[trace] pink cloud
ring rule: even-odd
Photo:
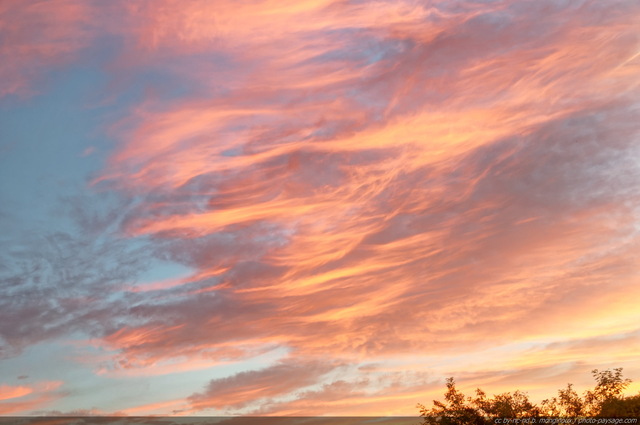
[[[0,400],[3,400],[15,398],[22,397],[29,394],[33,392],[32,388],[24,386],[18,386],[0,385]]]
[[[224,302],[239,306],[199,318],[216,326],[217,334],[206,338],[219,343],[241,322],[240,335],[268,339],[304,352],[359,353],[364,356],[428,348],[432,350],[485,341],[487,337],[509,339],[523,330],[545,333],[545,324],[562,318],[577,326],[596,294],[587,290],[597,282],[613,294],[630,293],[634,268],[628,256],[635,246],[622,244],[623,234],[601,219],[615,210],[622,226],[632,226],[634,212],[622,206],[622,195],[598,170],[622,167],[627,171],[615,187],[629,187],[638,176],[636,167],[621,156],[633,150],[634,127],[623,123],[630,112],[626,98],[638,86],[630,76],[637,39],[632,20],[639,10],[621,1],[627,13],[612,12],[599,21],[600,8],[527,3],[448,10],[443,4],[429,10],[400,3],[397,10],[324,2],[303,3],[297,8],[278,8],[266,1],[233,15],[247,24],[237,26],[222,4],[204,11],[196,2],[178,13],[150,4],[137,9],[140,43],[148,50],[180,55],[208,51],[232,55],[239,63],[260,65],[249,79],[229,79],[226,94],[159,105],[147,101],[121,127],[122,144],[112,157],[105,176],[125,191],[154,193],[154,200],[142,204],[127,220],[125,230],[131,235],[146,234],[165,241],[170,253],[202,271],[229,267],[220,277],[225,284],[209,283],[214,294],[235,294]],[[147,350],[163,341],[198,346],[198,321],[182,315],[181,328],[161,327],[164,336],[146,346]],[[565,278],[601,261],[617,261],[629,274],[605,268],[600,275]],[[372,60],[347,49],[370,41]],[[617,247],[616,259],[596,258],[603,246]],[[581,304],[561,307],[552,300],[576,297],[580,293]],[[308,337],[294,326],[315,328],[325,337]],[[279,40],[289,40],[288,51],[278,55],[274,49]],[[344,79],[318,78],[343,68]],[[546,311],[546,320],[531,319],[534,311]],[[304,34],[326,35],[312,44]],[[613,274],[620,280],[616,287],[604,280]],[[167,311],[180,311],[191,303],[176,304]],[[318,17],[312,21],[300,19],[307,13]],[[252,46],[251,56],[237,46]],[[544,13],[545,22],[529,18]],[[355,22],[361,31],[348,33]],[[202,78],[185,70],[189,78]]]
[[[80,217],[88,227],[117,226],[123,237],[149,241],[149,255],[194,269],[189,276],[136,285],[105,271],[105,286],[121,292],[118,301],[101,301],[102,279],[91,279],[83,296],[66,299],[64,314],[55,314],[44,296],[27,306],[11,304],[4,332],[15,347],[71,329],[85,329],[114,354],[100,371],[111,376],[192,370],[209,365],[248,359],[278,347],[290,352],[287,362],[214,380],[186,400],[190,409],[245,409],[278,414],[397,412],[410,401],[436,390],[425,376],[403,385],[392,373],[372,384],[364,370],[338,381],[329,376],[335,363],[309,361],[329,355],[338,364],[355,365],[366,361],[479,352],[500,344],[584,340],[562,350],[552,343],[513,362],[513,374],[502,380],[494,369],[477,370],[465,378],[504,386],[549,370],[544,355],[569,363],[611,353],[599,339],[637,331],[638,227],[640,169],[637,162],[638,22],[640,10],[634,1],[616,1],[605,9],[597,2],[559,4],[551,1],[475,2],[350,2],[338,1],[180,2],[167,0],[126,4],[120,27],[109,21],[103,28],[124,40],[125,50],[109,71],[123,74],[160,67],[190,88],[184,96],[147,96],[110,130],[117,144],[93,187],[113,189],[137,201],[102,221]],[[12,85],[5,93],[18,93],[30,84],[17,71],[68,58],[83,45],[74,44],[88,11],[75,2],[64,2],[66,12],[32,35],[60,41],[51,51],[38,49],[1,72]],[[8,3],[2,19],[18,12],[24,21],[37,20],[51,2],[32,10]],[[86,255],[83,244],[66,240],[64,248],[84,259],[106,258],[118,245]],[[46,333],[35,323],[19,332],[14,324],[45,311],[40,320],[59,324]],[[173,400],[134,408],[131,412],[185,407]],[[24,46],[32,33],[9,27]]]
[[[62,383],[58,381],[52,381],[50,382],[41,382],[31,385],[24,385],[17,387],[4,384],[0,386],[0,414],[7,415],[23,414],[27,412],[45,407],[49,405],[62,396],[58,390]]]
[[[92,11],[87,1],[77,0],[52,0],[26,3],[18,0],[6,0],[0,6],[0,40],[0,55],[5,59],[0,66],[0,97],[13,94],[24,96],[39,91],[34,87],[49,69],[69,62],[79,50],[87,46],[90,33],[88,27],[92,17]]]

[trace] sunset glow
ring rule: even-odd
[[[453,375],[465,392],[480,387],[491,393],[521,389],[538,402],[571,381],[579,391],[592,385],[591,370],[623,367],[635,394],[640,376],[640,3],[636,0],[40,0],[2,0],[0,10],[0,415],[419,415],[415,406],[441,396],[446,378]]]

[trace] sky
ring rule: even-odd
[[[638,0],[1,0],[0,9],[0,415],[419,415],[416,405],[443,396],[446,378],[452,376],[465,393],[480,387],[490,394],[521,389],[537,402],[571,382],[580,391],[594,385],[590,370],[622,367],[634,394],[640,389],[640,7]]]

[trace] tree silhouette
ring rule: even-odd
[[[581,416],[590,417],[602,416],[603,405],[607,404],[610,415],[614,413],[611,406],[617,405],[613,402],[623,400],[622,392],[631,382],[631,380],[622,378],[622,368],[617,368],[612,371],[610,370],[600,371],[595,369],[591,372],[596,382],[596,387],[592,390],[587,390],[581,398],[573,389],[570,383],[565,390],[558,390],[558,398],[547,399],[542,402],[543,410],[548,414],[554,416],[579,417]]]
[[[602,405],[598,416],[602,417],[621,418],[627,418],[631,417],[636,418],[640,418],[640,394],[633,396],[623,398],[606,400]]]
[[[489,398],[483,390],[477,388],[475,397],[468,397],[456,389],[454,378],[448,378],[444,402],[434,400],[432,409],[421,404],[417,405],[425,425],[438,424],[475,425],[494,424],[498,418],[528,418],[561,417],[571,418],[604,417],[618,418],[623,417],[640,417],[640,395],[625,397],[622,393],[632,381],[622,377],[622,367],[617,369],[600,371],[596,369],[591,372],[597,384],[594,389],[585,391],[583,396],[579,395],[569,383],[565,389],[559,389],[557,397],[543,400],[539,406],[531,402],[525,392],[519,391],[502,393]]]
[[[425,419],[424,424],[436,423],[445,425],[462,424],[472,424],[485,425],[485,419],[481,412],[475,406],[474,400],[465,396],[455,388],[455,382],[452,377],[447,379],[447,391],[445,394],[445,403],[435,400],[433,401],[434,407],[429,410],[424,405],[418,404],[421,414]]]

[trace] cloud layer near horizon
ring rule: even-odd
[[[286,353],[273,364],[203,381],[177,401],[156,400],[148,405],[179,413],[217,412],[275,414],[413,414],[413,405],[438,389],[444,373],[468,371],[468,384],[513,385],[525,390],[586,374],[591,368],[623,365],[638,373],[632,358],[638,347],[640,220],[639,31],[640,5],[633,1],[393,1],[162,1],[115,2],[43,1],[36,11],[10,2],[0,12],[2,22],[15,22],[2,31],[2,54],[16,59],[0,68],[6,82],[0,96],[31,95],[30,85],[47,81],[43,65],[53,68],[75,61],[105,68],[115,110],[104,124],[113,143],[86,191],[117,194],[121,204],[93,215],[84,197],[72,202],[78,234],[57,233],[44,244],[27,240],[4,258],[3,356],[18,356],[27,346],[80,334],[105,355],[83,358],[104,377],[152,376],[243,362],[273,352]],[[182,266],[189,272],[148,282],[136,282],[136,275],[150,258]],[[91,42],[111,46],[106,60],[89,51]],[[512,347],[516,351],[489,355],[497,347]],[[104,16],[100,23],[88,25],[87,16]],[[512,378],[502,379],[503,364]]]

